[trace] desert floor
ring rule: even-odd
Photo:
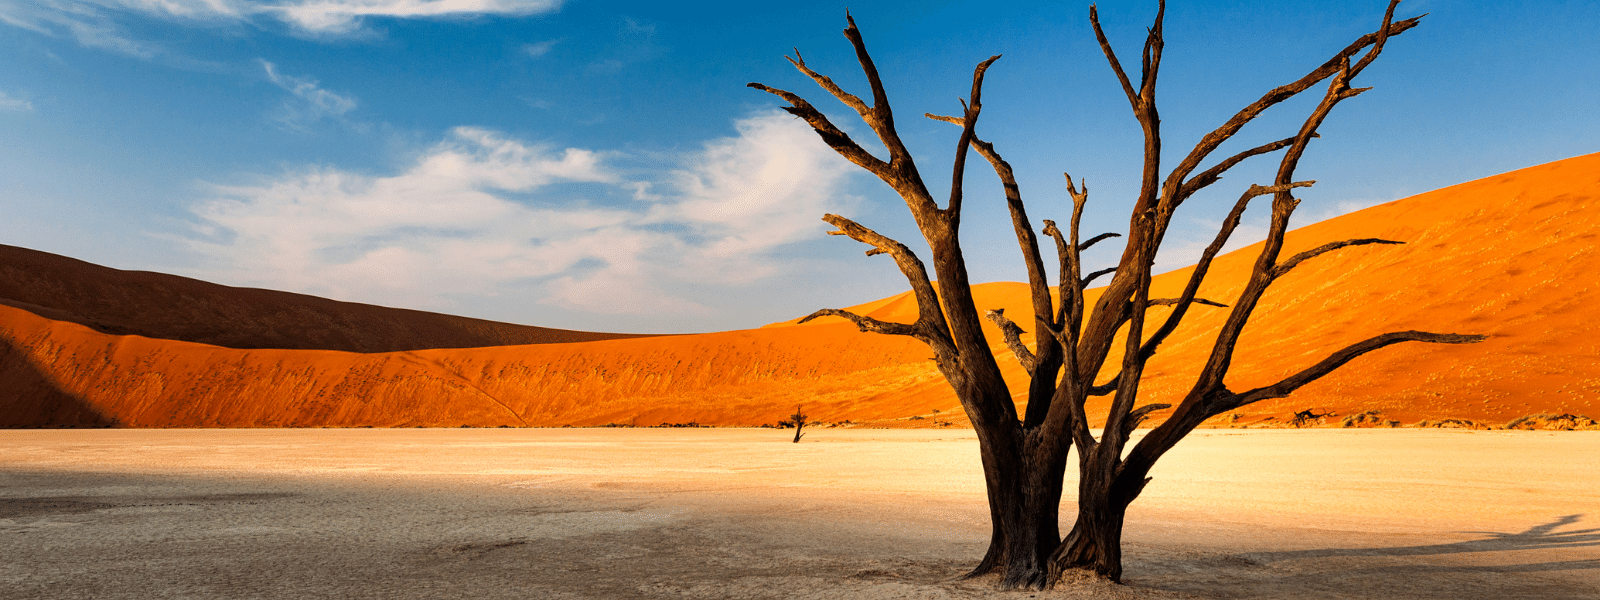
[[[1080,598],[1600,598],[1600,432],[1357,430],[1204,430],[1191,436],[1156,467],[1154,481],[1131,510],[1126,533],[1126,585],[1078,584],[1047,592],[994,593],[991,582],[956,580],[983,553],[988,528],[975,440],[970,431],[815,430],[796,446],[784,431],[737,429],[381,429],[263,430],[0,430],[0,598]]]

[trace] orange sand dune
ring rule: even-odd
[[[877,339],[867,342],[850,326],[745,331],[579,343],[361,354],[329,351],[236,349],[131,336],[109,336],[76,324],[44,319],[25,311],[0,306],[0,381],[6,382],[0,402],[0,426],[50,425],[155,427],[490,426],[698,423],[723,425],[774,423],[792,414],[797,403],[817,419],[883,419],[955,405],[941,379],[921,364],[928,352],[910,339]]]
[[[0,305],[21,308],[50,319],[74,322],[107,333],[189,341],[238,348],[318,349],[369,352],[570,342],[639,337],[635,335],[584,332],[509,324],[442,314],[337,301],[311,296],[271,290],[230,287],[167,274],[113,269],[62,256],[0,244]]]
[[[814,420],[914,426],[963,423],[957,404],[917,341],[864,334],[837,320],[723,333],[547,345],[357,354],[327,351],[243,350],[106,333],[0,306],[0,425],[243,426],[488,426],[695,423],[717,425],[773,423],[786,417],[801,403]],[[1269,383],[1315,362],[1341,347],[1383,332],[1411,329],[1491,335],[1489,341],[1468,346],[1405,344],[1374,352],[1288,398],[1244,408],[1237,423],[1257,423],[1308,408],[1343,416],[1379,410],[1383,420],[1466,419],[1497,424],[1538,411],[1600,414],[1600,305],[1584,300],[1600,282],[1595,245],[1600,234],[1600,153],[1525,169],[1408,198],[1292,231],[1285,255],[1335,240],[1378,236],[1407,244],[1350,248],[1307,262],[1277,283],[1260,305],[1237,353],[1229,387],[1243,389]],[[1143,388],[1147,402],[1180,398],[1227,312],[1199,306],[1153,361]],[[1219,258],[1202,296],[1232,303],[1259,245]],[[975,287],[980,308],[1006,307],[1013,316],[1028,315],[1024,285],[996,282]],[[903,294],[858,308],[879,318],[909,320],[913,307]],[[1157,277],[1157,295],[1176,295],[1188,274],[1183,270]],[[1009,378],[1019,383],[1021,372],[990,328],[990,338]]]

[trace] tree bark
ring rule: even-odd
[[[970,578],[993,574],[998,575],[1001,589],[1044,589],[1052,582],[1050,560],[1060,543],[1060,507],[1067,454],[1064,449],[1052,452],[1048,445],[1024,439],[1019,453],[993,456],[995,477],[986,477],[991,513],[992,531],[990,545],[980,563],[966,575]],[[985,455],[985,471],[991,471],[990,456]]]

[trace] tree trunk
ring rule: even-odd
[[[1121,539],[1126,510],[1148,481],[1141,473],[1124,472],[1117,476],[1118,468],[1103,469],[1095,464],[1083,469],[1079,487],[1077,519],[1072,529],[1051,558],[1051,582],[1059,580],[1064,573],[1075,570],[1084,571],[1120,584],[1122,570],[1121,559]]]
[[[1050,560],[1060,543],[1059,509],[1063,483],[1065,452],[1049,452],[1036,443],[1024,442],[1022,451],[1014,453],[983,453],[992,524],[991,543],[983,559],[966,577],[998,574],[1000,589],[1044,589],[1052,582]]]

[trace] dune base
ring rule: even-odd
[[[991,582],[956,579],[982,555],[989,529],[974,438],[969,430],[816,430],[799,445],[773,430],[312,429],[308,430],[64,430],[0,432],[0,597],[13,598],[931,598],[1500,598],[1527,597],[1600,598],[1600,465],[1600,432],[1360,430],[1197,431],[1157,467],[1152,485],[1129,513],[1125,586],[1084,582],[1041,593],[995,593]]]

